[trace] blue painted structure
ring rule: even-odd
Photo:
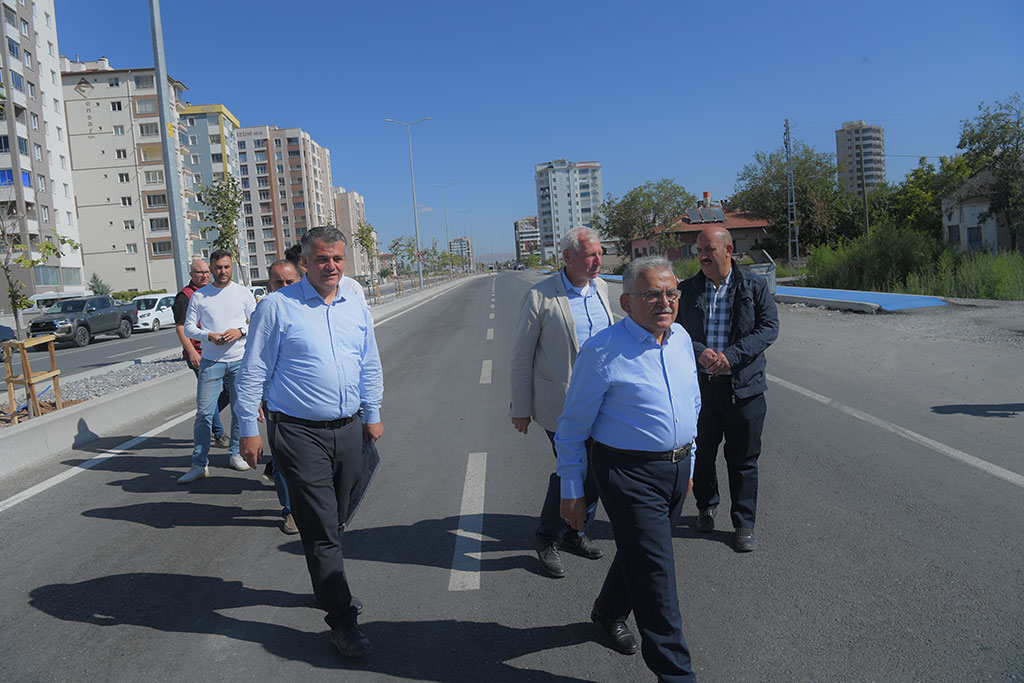
[[[885,311],[894,311],[947,305],[945,301],[937,297],[930,296],[861,291],[785,286],[778,286],[776,291],[778,295],[806,297],[836,301],[844,301],[860,303],[875,304]]]

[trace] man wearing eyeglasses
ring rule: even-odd
[[[682,629],[676,582],[672,534],[691,483],[694,442],[701,402],[691,339],[675,321],[678,303],[675,277],[667,260],[656,256],[633,260],[624,272],[620,305],[629,316],[591,337],[579,352],[555,439],[561,483],[561,514],[573,529],[581,529],[588,513],[582,483],[589,463],[615,537],[616,553],[590,615],[618,652],[631,655],[640,648],[625,621],[632,611],[641,637],[644,661],[661,683],[695,681]],[[589,457],[585,445],[588,439],[594,441]]]
[[[564,237],[561,245],[565,266],[559,273],[542,281],[529,290],[524,298],[518,319],[510,369],[511,401],[511,421],[516,430],[526,435],[532,417],[546,432],[554,450],[554,430],[563,407],[573,365],[580,348],[592,335],[608,327],[612,321],[607,284],[598,277],[602,253],[599,235],[592,229],[583,227],[571,230]],[[535,547],[542,571],[552,578],[563,578],[567,572],[558,547],[589,559],[600,559],[603,551],[585,535],[583,527],[575,531],[566,526],[559,514],[560,486],[558,475],[552,471],[535,536]],[[583,477],[589,522],[596,512],[598,493],[593,479],[588,473]]]
[[[777,339],[779,325],[777,308],[766,282],[760,276],[741,270],[732,258],[733,242],[728,230],[720,226],[709,226],[698,235],[697,244],[701,272],[679,284],[680,302],[677,320],[691,336],[698,365],[703,408],[699,417],[694,476],[694,497],[698,510],[696,529],[709,534],[715,527],[715,512],[720,500],[716,469],[717,450],[724,436],[724,455],[727,467],[731,502],[731,521],[735,532],[734,549],[738,552],[750,552],[756,549],[755,520],[761,435],[766,412],[764,392],[767,388],[764,351]]]

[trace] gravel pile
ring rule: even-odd
[[[61,393],[63,399],[78,401],[108,394],[128,388],[134,385],[165,376],[188,368],[179,351],[169,353],[167,357],[141,363],[137,363],[106,373],[77,380],[61,382]]]

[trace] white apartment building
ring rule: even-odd
[[[75,203],[75,181],[72,173],[68,130],[64,115],[65,105],[61,83],[54,0],[2,0],[2,76],[5,100],[0,123],[0,208],[11,218],[9,227],[17,232],[19,243],[30,246],[30,256],[39,258],[38,244],[57,241],[57,235],[81,241]],[[80,250],[64,247],[65,255],[35,267],[32,272],[16,271],[26,296],[51,291],[81,291],[86,281]],[[0,296],[0,310],[9,312],[10,304],[7,296]]]
[[[449,243],[449,251],[453,254],[462,257],[465,261],[465,269],[472,272],[474,264],[474,256],[472,240],[465,236],[452,239]]]
[[[212,185],[217,179],[229,176],[240,182],[236,132],[239,127],[238,119],[222,104],[190,105],[182,108],[180,114],[187,142],[188,154],[184,161],[185,169],[191,174],[195,192],[188,197],[188,218],[193,232],[198,232],[198,239],[193,240],[193,253],[207,259],[214,249],[213,243],[219,234],[218,227],[208,218],[208,208],[201,194],[201,187]],[[248,283],[250,257],[248,251],[243,218],[240,213],[236,226],[239,268],[235,278]],[[249,199],[250,191],[246,189],[243,193],[243,200]]]
[[[602,200],[601,165],[597,161],[569,162],[562,158],[534,165],[537,197],[537,212],[541,242],[542,258],[547,259],[557,255],[562,237],[572,229],[584,226],[590,227],[592,216],[598,212]]]
[[[333,207],[333,191],[329,150],[317,144],[308,133],[299,128],[284,129],[272,126],[241,127],[236,133],[240,180],[243,191],[249,191],[249,200],[243,202],[242,208],[248,264],[248,274],[252,282],[267,280],[267,267],[282,256],[310,228],[326,225],[330,220]]]
[[[516,257],[517,261],[521,261],[528,255],[541,255],[541,242],[540,233],[537,216],[527,216],[515,221],[514,226]]]
[[[189,156],[187,132],[179,113],[186,105],[181,98],[187,86],[169,77],[174,133],[178,142],[173,166],[181,181],[182,195],[169,198],[165,181],[162,139],[154,68],[114,69],[105,57],[92,61],[71,61],[62,56],[61,68],[71,160],[79,217],[79,228],[86,280],[95,273],[114,290],[165,290],[172,293],[177,290],[168,202],[180,201],[183,216],[195,194],[192,175],[181,161]],[[186,245],[191,255],[199,235],[186,227]]]
[[[355,235],[361,222],[366,222],[365,199],[358,192],[349,191],[342,187],[334,187],[332,193],[334,225],[345,234],[348,242],[346,257],[345,275],[352,277],[371,278],[376,276],[380,269],[376,258],[368,258],[359,245],[355,242]],[[379,249],[375,248],[372,256],[376,256]]]
[[[862,196],[866,185],[868,192],[877,185],[885,183],[885,161],[884,128],[880,126],[869,126],[863,120],[843,122],[841,129],[835,131],[837,156],[840,183],[848,193]]]

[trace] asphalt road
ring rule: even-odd
[[[10,507],[0,503],[0,681],[99,680],[638,681],[653,680],[639,657],[622,657],[605,646],[587,617],[612,553],[610,530],[602,511],[591,533],[609,554],[598,562],[565,555],[569,577],[553,581],[538,574],[531,538],[552,460],[546,437],[536,427],[524,438],[509,425],[507,365],[519,300],[537,274],[506,273],[473,280],[377,326],[386,382],[381,469],[345,538],[347,572],[365,607],[361,620],[375,651],[359,664],[342,661],[334,652],[313,602],[299,542],[280,533],[273,487],[255,472],[235,473],[215,454],[210,478],[182,488],[173,480],[187,468],[192,432],[186,406],[169,406],[165,415],[1,481],[0,502],[95,456],[108,458]],[[770,384],[762,460],[757,552],[737,555],[723,530],[704,537],[693,530],[695,507],[688,501],[675,543],[684,626],[700,681],[1019,681],[1024,674],[1024,607],[1021,600],[1024,546],[1024,431],[1019,350],[941,338],[922,339],[851,316],[827,316],[783,306],[781,340],[769,351]],[[136,435],[152,431],[153,437],[120,453],[108,451]]]

